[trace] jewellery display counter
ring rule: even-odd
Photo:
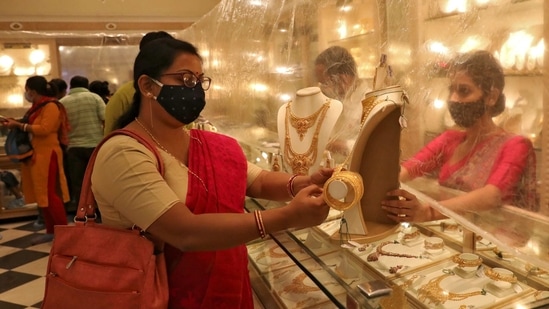
[[[543,308],[549,304],[549,273],[545,268],[536,266],[536,259],[516,252],[501,250],[494,241],[469,231],[455,220],[448,219],[413,225],[403,223],[395,233],[379,240],[368,243],[359,243],[344,235],[338,240],[332,240],[329,236],[345,222],[332,210],[326,222],[316,227],[278,233],[248,244],[251,277],[254,290],[266,308],[480,308]],[[275,202],[250,199],[246,203],[246,210],[265,209],[278,206]],[[375,287],[370,291],[374,296],[369,297],[359,289],[358,285]],[[539,221],[534,229],[538,231],[547,230],[549,223]]]

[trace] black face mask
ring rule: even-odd
[[[184,124],[189,124],[196,120],[205,106],[205,92],[200,83],[197,83],[195,87],[191,88],[185,86],[173,85],[165,85],[154,79],[152,79],[155,83],[161,87],[160,94],[156,97],[154,97],[164,109],[167,112],[178,121]]]
[[[449,111],[452,118],[457,125],[464,128],[469,128],[486,112],[486,108],[484,100],[482,98],[477,101],[468,103],[452,101],[448,101]]]

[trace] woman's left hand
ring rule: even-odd
[[[420,202],[414,194],[402,189],[387,192],[388,199],[386,199],[381,202],[382,208],[388,212],[388,217],[397,222],[423,222],[432,220],[432,208],[428,205]]]
[[[322,188],[325,182],[332,176],[334,169],[332,168],[322,168],[310,176],[311,185],[312,184],[314,184]]]

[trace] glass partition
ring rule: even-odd
[[[544,57],[545,50],[544,1],[488,0],[363,1],[357,0],[305,1],[224,1],[196,24],[180,33],[179,37],[197,44],[205,60],[205,70],[213,79],[213,85],[208,94],[208,104],[203,114],[218,127],[219,131],[237,137],[249,150],[249,159],[270,169],[273,156],[280,153],[280,138],[276,119],[280,108],[296,98],[296,92],[302,88],[319,86],[328,95],[324,77],[317,69],[317,57],[328,47],[341,46],[353,56],[357,66],[351,66],[354,84],[341,95],[330,93],[350,110],[361,104],[361,99],[351,98],[361,82],[370,90],[379,87],[382,78],[381,87],[397,84],[404,88],[409,98],[404,110],[406,128],[401,131],[401,158],[403,162],[411,158],[428,143],[448,130],[459,130],[448,108],[450,99],[448,72],[453,57],[461,53],[483,49],[502,64],[504,81],[505,109],[492,120],[498,131],[523,136],[523,142],[530,146],[535,163],[530,184],[534,183],[536,203],[533,211],[523,211],[513,206],[503,206],[487,209],[482,206],[462,213],[446,209],[444,200],[466,194],[471,190],[459,186],[446,189],[438,183],[439,171],[435,171],[403,186],[444,214],[452,215],[462,225],[497,243],[499,247],[521,254],[533,255],[542,264],[547,262],[546,247],[539,236],[540,226],[547,227],[544,190],[543,121],[546,84]],[[376,69],[388,67],[388,76],[376,74]],[[338,85],[346,84],[344,79],[331,79]],[[502,231],[503,222],[517,222],[505,226]],[[501,148],[494,146],[489,149],[495,151]],[[332,132],[333,140],[339,132]],[[476,202],[484,203],[481,196]],[[519,225],[523,231],[516,233]],[[481,171],[490,172],[485,166]]]

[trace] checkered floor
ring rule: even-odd
[[[32,246],[31,239],[40,234],[45,234],[45,229],[37,231],[33,226],[34,218],[26,218],[18,221],[13,220],[9,220],[0,221],[0,234],[2,238],[0,241],[0,308],[5,309],[36,308],[40,308],[43,297],[45,282],[45,275],[51,243],[46,243]]]

